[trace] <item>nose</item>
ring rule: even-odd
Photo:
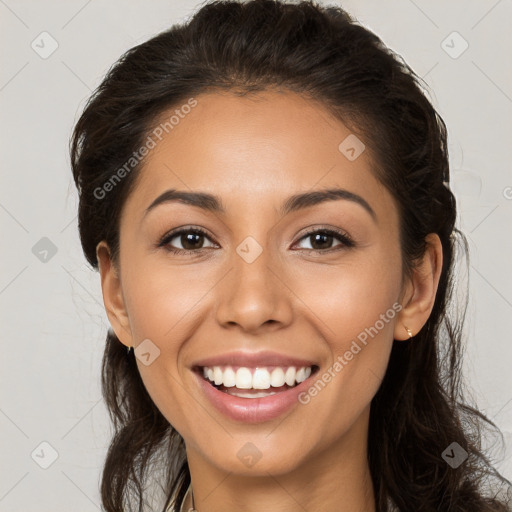
[[[293,311],[292,302],[293,294],[286,282],[286,273],[282,268],[282,262],[276,263],[277,259],[271,257],[269,250],[264,249],[254,261],[235,251],[232,256],[230,270],[226,276],[216,288],[217,297],[216,318],[220,325],[231,328],[237,326],[247,332],[255,332],[262,329],[278,329],[287,325],[292,321]]]

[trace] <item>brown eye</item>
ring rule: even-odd
[[[319,229],[308,232],[300,240],[309,240],[311,247],[309,248],[305,248],[313,251],[326,252],[338,248],[344,248],[352,247],[355,245],[349,236],[343,233],[328,229]],[[340,244],[332,245],[335,240],[339,240]]]
[[[209,238],[205,232],[197,228],[192,229],[188,228],[189,229],[182,229],[165,235],[159,244],[159,247],[164,247],[171,252],[178,253],[189,254],[194,252],[198,252],[202,249],[206,248],[203,245]],[[177,242],[182,247],[177,247],[170,242],[176,238]]]
[[[193,233],[181,234],[179,239],[182,246],[185,250],[191,250],[201,248],[202,244],[205,238],[204,235],[195,232]]]

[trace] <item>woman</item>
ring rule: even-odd
[[[371,32],[360,26],[342,8],[323,8],[311,2],[289,4],[268,0],[208,3],[191,19],[128,51],[108,73],[75,126],[71,149],[74,178],[80,195],[79,228],[85,257],[100,274],[105,307],[110,323],[103,364],[103,390],[116,430],[106,458],[101,488],[105,511],[139,510],[162,489],[161,510],[234,511],[506,511],[511,499],[504,494],[511,484],[493,469],[479,447],[479,427],[491,422],[462,401],[459,374],[462,315],[449,316],[455,242],[465,238],[455,227],[456,205],[449,184],[446,126],[420,89],[418,76]]]

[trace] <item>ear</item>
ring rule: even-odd
[[[100,270],[103,299],[107,315],[111,325],[117,337],[126,347],[133,346],[133,342],[129,320],[125,305],[119,273],[115,265],[112,261],[109,247],[105,241],[101,241],[96,248],[96,254]]]
[[[397,321],[395,325],[394,336],[394,340],[405,340],[409,339],[409,335],[406,329],[407,328],[411,331],[413,336],[417,334],[426,323],[433,308],[442,268],[443,257],[442,250],[442,245],[439,237],[436,233],[432,233],[426,236],[426,250],[424,256],[414,269],[411,277],[407,282],[403,295],[402,309],[397,317]]]

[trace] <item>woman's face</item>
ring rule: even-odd
[[[120,226],[120,267],[119,282],[102,265],[103,289],[112,325],[123,344],[136,346],[137,364],[145,386],[160,411],[185,439],[189,459],[205,463],[227,472],[250,474],[283,474],[328,453],[340,453],[336,447],[365,447],[370,403],[384,376],[393,340],[408,338],[399,311],[409,291],[401,288],[402,270],[397,209],[389,192],[375,179],[369,155],[346,127],[318,105],[293,93],[266,92],[250,97],[216,93],[199,95],[195,106],[151,149],[134,189],[124,206]],[[276,387],[283,380],[279,368],[292,379],[294,374],[289,368],[303,365],[319,369],[297,387],[265,398],[234,397],[204,381],[202,366],[209,365],[216,378],[231,379],[227,365],[249,368],[249,384],[259,379],[264,388],[269,377]],[[147,209],[159,197],[168,190],[212,195],[217,198],[193,205],[170,199]],[[177,229],[201,228],[206,234],[187,233],[170,237],[160,246],[163,236]],[[291,201],[292,196],[334,189],[346,191]],[[241,359],[243,355],[260,355],[265,352],[262,360]],[[248,395],[269,391],[240,390]],[[254,378],[255,367],[264,369]]]

